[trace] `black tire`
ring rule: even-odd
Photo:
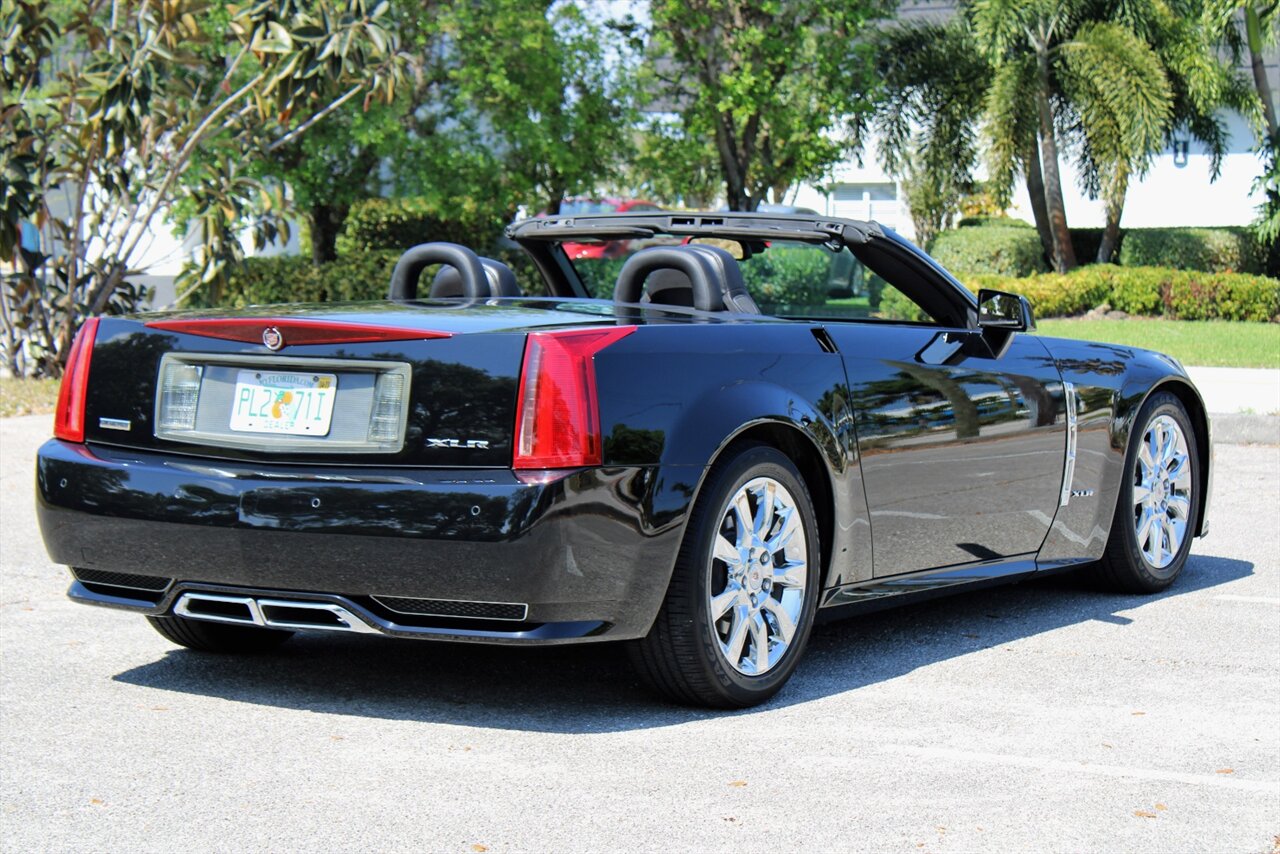
[[[148,616],[147,620],[158,633],[171,642],[197,651],[233,654],[250,654],[272,650],[290,638],[294,633],[282,630],[187,619],[182,617],[164,616]]]
[[[1183,570],[1195,535],[1195,524],[1203,499],[1203,479],[1198,452],[1198,438],[1184,406],[1178,398],[1168,392],[1156,392],[1145,402],[1135,421],[1124,463],[1125,467],[1110,535],[1103,557],[1093,568],[1093,577],[1103,587],[1120,592],[1137,593],[1156,593],[1169,587]],[[1189,512],[1184,535],[1171,561],[1163,566],[1154,565],[1143,552],[1136,528],[1139,511],[1135,509],[1134,492],[1138,485],[1138,456],[1147,430],[1161,417],[1171,418],[1181,431],[1186,443],[1191,482]]]
[[[642,680],[656,692],[679,703],[717,708],[743,708],[761,703],[779,691],[795,670],[812,629],[821,576],[819,534],[811,497],[799,472],[789,459],[773,447],[755,443],[745,443],[722,456],[709,471],[705,485],[693,509],[664,602],[647,636],[629,645],[631,659]],[[721,649],[721,639],[710,618],[710,592],[717,566],[711,555],[714,541],[729,512],[728,502],[747,484],[758,478],[768,478],[783,486],[790,494],[805,537],[805,582],[791,639],[781,651],[780,658],[757,675],[747,675],[731,665]],[[766,595],[780,600],[785,588],[779,585]],[[742,649],[754,649],[755,640],[746,640]],[[766,659],[773,641],[765,641]],[[770,576],[779,571],[768,562]]]

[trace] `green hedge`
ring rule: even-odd
[[[931,254],[939,263],[957,275],[990,274],[1017,277],[1028,276],[1048,269],[1037,230],[1020,225],[992,224],[944,231],[934,238]]]
[[[1019,279],[986,276],[966,277],[965,284],[972,290],[985,287],[1014,292],[1026,296],[1032,303],[1038,317],[1054,317],[1079,315],[1105,303],[1118,310],[1131,314],[1191,320],[1218,319],[1244,321],[1270,321],[1280,316],[1280,280],[1257,275],[1177,270],[1163,267],[1126,267],[1111,265],[1093,265],[1079,268],[1067,274],[1050,273]]]
[[[826,300],[832,255],[810,248],[775,247],[740,264],[744,283],[756,303],[771,305],[822,305]],[[575,269],[590,292],[598,298],[611,299],[617,278],[627,258],[581,259],[574,262]]]
[[[1163,267],[1194,271],[1262,273],[1264,264],[1263,253],[1249,230],[1244,227],[1177,227],[1122,230],[1113,260],[1125,267]],[[1025,277],[1050,269],[1033,226],[1023,221],[1006,217],[975,217],[961,220],[958,228],[943,232],[935,238],[931,253],[940,263],[958,275],[988,274]],[[1075,255],[1081,265],[1091,265],[1096,258],[1103,232],[1101,228],[1072,228],[1070,232]]]
[[[336,261],[316,266],[305,256],[254,257],[229,271],[226,282],[216,302],[217,306],[234,308],[267,304],[381,300],[386,298],[392,271],[401,254],[397,251],[369,251],[340,256]],[[523,252],[518,250],[497,250],[489,255],[513,268],[524,295],[543,295],[545,289],[535,267]],[[201,291],[188,300],[188,305],[198,307],[214,305],[208,294]],[[420,295],[426,297],[433,272],[430,268],[423,273],[420,282]]]
[[[364,300],[377,300],[386,298],[391,272],[401,253],[386,251],[360,253],[317,266],[304,256],[254,257],[229,270],[226,281],[216,301],[216,306],[236,308],[252,305]],[[208,306],[214,303],[205,291],[199,291],[187,303],[193,306]]]
[[[797,248],[775,247],[741,264],[745,287],[757,303],[779,305],[822,305],[826,300],[833,255],[810,247]]]
[[[1117,259],[1122,266],[1157,266],[1206,272],[1233,272],[1262,273],[1262,259],[1256,241],[1248,229],[1243,227],[1223,227],[1219,228],[1150,228],[1125,230]]]
[[[505,224],[503,214],[464,201],[446,209],[421,197],[363,200],[352,205],[336,246],[339,256],[365,251],[392,250],[400,252],[419,243],[439,241],[458,243],[472,248],[481,254],[490,254],[501,236]]]

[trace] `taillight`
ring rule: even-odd
[[[83,324],[73,340],[61,383],[55,416],[54,433],[57,438],[72,442],[83,442],[85,433],[85,405],[90,363],[99,322],[99,318],[89,318]]]
[[[602,441],[593,357],[599,351],[635,331],[634,325],[583,330],[566,330],[528,334],[519,391],[513,468],[519,470],[558,469],[598,465],[602,462]]]

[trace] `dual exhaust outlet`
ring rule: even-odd
[[[173,611],[176,616],[198,620],[292,631],[307,630],[320,630],[378,634],[382,633],[341,605],[324,602],[240,596],[193,592],[185,592],[178,598]]]

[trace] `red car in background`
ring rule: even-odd
[[[660,206],[648,201],[630,199],[610,198],[598,199],[582,197],[575,197],[562,201],[558,216],[575,216],[633,212],[652,212],[664,210]],[[619,257],[628,253],[632,247],[632,240],[616,240],[593,243],[562,243],[564,252],[571,260],[611,258]]]

